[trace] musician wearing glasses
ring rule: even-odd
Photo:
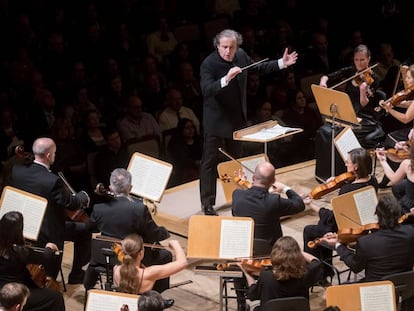
[[[232,140],[233,132],[246,126],[247,119],[246,86],[248,69],[252,68],[259,73],[269,73],[278,71],[296,63],[298,56],[296,52],[288,53],[288,49],[286,48],[281,59],[272,61],[263,61],[253,66],[254,62],[244,50],[240,48],[243,40],[241,34],[231,29],[225,29],[216,35],[213,41],[215,50],[203,60],[200,69],[200,83],[204,99],[203,110],[204,141],[200,175],[200,195],[203,212],[207,215],[216,215],[214,208],[216,197],[216,172],[219,159],[219,147],[226,150],[237,158],[241,156],[241,143]]]
[[[170,235],[166,228],[157,225],[148,209],[141,200],[130,195],[132,178],[131,173],[122,168],[117,168],[111,173],[110,180],[110,184],[108,193],[112,193],[112,198],[107,202],[94,205],[87,227],[92,232],[98,232],[103,236],[121,240],[131,234],[137,234],[142,237],[144,242],[150,244],[157,244],[161,241],[168,239]],[[145,256],[142,261],[145,266],[168,263],[172,261],[172,255],[168,250],[162,249],[150,249],[145,250]],[[104,256],[100,255],[100,258],[91,258],[84,281],[84,285],[87,290],[95,286],[98,274],[94,268],[96,265],[105,265]],[[161,292],[169,288],[169,277],[156,281],[154,289]],[[100,248],[102,244],[94,240],[92,247]]]
[[[91,234],[86,231],[85,223],[76,221],[67,221],[67,212],[79,210],[89,205],[89,197],[87,193],[83,191],[72,193],[65,184],[65,182],[51,170],[55,159],[56,145],[51,138],[42,137],[35,140],[32,148],[34,160],[27,164],[16,164],[12,169],[9,180],[8,185],[31,193],[47,199],[48,202],[36,246],[42,246],[49,242],[56,244],[59,249],[63,251],[64,247],[64,241],[74,241],[74,257],[71,271],[69,275],[69,284],[77,284],[82,283],[84,275],[83,266],[88,263],[90,255]],[[46,272],[51,277],[56,278],[60,268],[60,263],[57,265],[45,265]]]

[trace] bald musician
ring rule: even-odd
[[[288,186],[275,180],[275,167],[269,162],[264,162],[257,165],[253,176],[252,187],[246,190],[237,189],[233,192],[232,199],[232,212],[233,216],[246,217],[251,217],[254,221],[254,238],[262,239],[268,241],[269,245],[269,255],[273,244],[283,235],[280,220],[281,216],[291,215],[303,211],[305,207],[302,197]],[[245,310],[245,296],[242,290],[236,291],[238,298],[238,310]],[[246,288],[246,282],[244,278],[235,281],[235,287],[239,289]],[[269,191],[272,185],[275,191],[271,193]],[[287,198],[281,196],[282,192]],[[265,254],[254,254],[257,255],[267,255]]]
[[[69,275],[69,284],[78,284],[83,282],[84,273],[83,266],[88,263],[90,255],[91,234],[87,231],[84,223],[71,221],[66,221],[66,209],[75,211],[89,205],[89,197],[87,193],[83,191],[73,194],[69,190],[61,178],[52,172],[51,169],[55,159],[56,145],[52,139],[44,137],[40,137],[34,141],[32,149],[34,156],[34,160],[27,164],[16,164],[12,169],[9,180],[8,185],[31,193],[46,198],[48,202],[36,246],[43,247],[46,243],[51,242],[57,245],[59,249],[63,251],[64,247],[64,241],[74,241],[74,257],[72,269]],[[56,279],[60,267],[62,256],[53,266],[45,265],[46,274]]]

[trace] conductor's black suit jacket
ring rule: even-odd
[[[225,138],[232,138],[233,132],[245,126],[245,124],[235,124],[236,120],[240,119],[235,117],[242,113],[245,122],[247,118],[246,89],[248,70],[244,70],[225,87],[221,86],[220,79],[228,73],[229,69],[235,66],[242,68],[254,62],[243,49],[239,47],[232,62],[228,62],[222,59],[216,50],[206,57],[203,61],[200,67],[200,84],[204,98],[203,109],[203,126],[204,132],[210,135]],[[254,70],[263,73],[268,73],[279,70],[278,61],[268,61],[254,66]],[[238,86],[230,87],[231,83],[236,83]]]

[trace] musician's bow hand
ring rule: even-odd
[[[48,248],[54,251],[55,252],[59,251],[59,250],[56,244],[52,243],[53,242],[48,242],[45,247],[46,248]]]
[[[272,186],[273,186],[273,188],[274,192],[281,193],[282,193],[284,188],[287,187],[286,185],[280,182],[276,181],[277,182],[274,182]]]
[[[409,145],[408,147],[407,141],[399,141],[395,144],[394,148],[397,150],[401,150],[408,151]]]
[[[89,207],[90,202],[90,198],[88,194],[84,191],[83,190],[81,191],[76,193],[75,196],[79,201],[82,207],[85,208]]]
[[[321,239],[327,243],[327,244],[331,245],[335,245],[338,241],[337,234],[336,234],[332,232],[329,232],[325,234]]]
[[[380,162],[386,161],[387,157],[386,156],[386,150],[383,148],[377,148],[375,151],[376,155]]]
[[[298,57],[298,53],[295,51],[289,54],[288,52],[288,48],[286,48],[283,55],[283,62],[286,67],[287,65],[287,67],[296,63]]]
[[[123,304],[121,308],[120,307],[120,311],[129,311],[129,308],[127,304]]]

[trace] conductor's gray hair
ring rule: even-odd
[[[218,47],[222,38],[231,38],[236,40],[237,46],[239,46],[243,43],[243,39],[241,34],[236,31],[229,29],[225,29],[219,33],[214,37],[213,42],[214,47]]]

